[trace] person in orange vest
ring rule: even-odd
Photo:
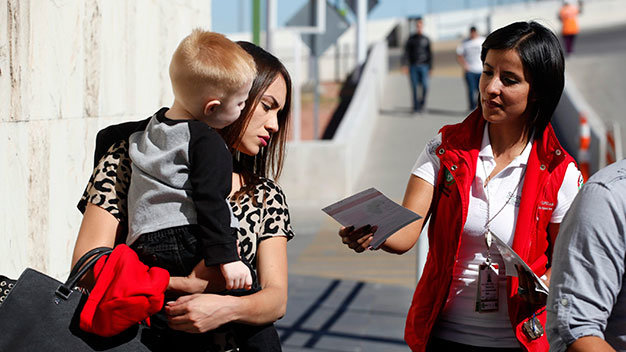
[[[425,217],[404,227],[385,240],[381,247],[384,251],[399,254],[409,251],[419,239],[425,219],[429,218],[428,232],[429,250],[423,272],[415,291],[405,326],[405,341],[413,352],[453,351],[544,352],[550,349],[544,331],[546,322],[546,293],[536,288],[550,285],[552,249],[561,222],[578,190],[580,175],[574,160],[561,146],[549,122],[564,88],[564,61],[561,44],[554,32],[533,21],[514,23],[490,33],[482,44],[481,57],[483,68],[479,84],[480,99],[477,107],[463,122],[445,126],[425,147],[415,163],[405,191],[403,206]],[[362,252],[368,249],[379,224],[373,223],[360,228],[346,227],[339,230],[340,241],[353,251]],[[523,270],[510,261],[510,252],[501,253],[493,243],[496,237],[514,250],[530,269]]]
[[[576,36],[579,32],[578,16],[581,11],[580,7],[576,4],[575,0],[565,0],[559,12],[559,18],[562,24],[562,34],[563,40],[565,47],[565,51],[567,55],[571,54],[573,51],[574,43]]]

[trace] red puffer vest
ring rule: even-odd
[[[470,187],[475,177],[477,160],[481,145],[485,121],[477,109],[460,124],[445,126],[441,129],[443,143],[435,150],[441,162],[430,210],[429,241],[429,250],[422,276],[416,288],[406,321],[405,340],[413,351],[424,351],[437,318],[446,301],[452,278],[453,268],[459,248],[461,234],[467,217]],[[513,248],[539,277],[547,271],[548,255],[552,249],[549,245],[547,229],[568,164],[575,161],[561,147],[550,124],[544,132],[542,138],[534,141],[527,165],[520,206],[514,235]],[[518,279],[509,277],[507,287],[509,317],[517,338],[522,346],[529,351],[547,351],[549,346],[545,335],[535,340],[528,339],[522,330],[522,324],[535,313],[545,327],[546,317],[545,306],[531,306],[517,294]]]

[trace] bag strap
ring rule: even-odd
[[[93,249],[84,254],[76,263],[72,269],[68,277],[68,278],[74,276],[79,269],[85,264],[85,262],[93,256],[102,253],[107,252],[111,253],[110,252],[112,249],[108,247],[97,247]]]
[[[77,281],[81,279],[96,263],[100,258],[111,253],[113,249],[106,247],[99,247],[89,251],[79,259],[70,274],[66,282],[58,287],[55,293],[60,298],[67,300],[73,291],[72,289],[75,285]]]

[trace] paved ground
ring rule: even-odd
[[[276,324],[286,351],[409,351],[403,340],[403,329],[405,316],[412,292],[410,288],[341,279],[331,279],[299,275],[290,277],[290,295],[287,315]]]

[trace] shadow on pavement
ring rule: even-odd
[[[300,350],[308,349],[317,350],[329,350],[329,340],[333,341],[331,351],[342,351],[345,346],[358,346],[363,344],[376,345],[377,350],[382,346],[405,349],[407,344],[401,338],[390,336],[382,326],[378,327],[374,335],[370,329],[355,329],[359,323],[365,325],[377,319],[376,315],[389,315],[384,308],[375,314],[363,314],[369,310],[363,303],[364,298],[369,299],[368,291],[372,289],[363,281],[346,281],[338,279],[332,279],[317,283],[315,288],[305,293],[297,289],[302,294],[296,293],[290,296],[290,306],[287,313],[297,311],[297,313],[278,321],[275,325],[280,335],[282,346],[296,347]],[[394,326],[393,330],[402,329],[403,316],[399,316],[399,326]]]

